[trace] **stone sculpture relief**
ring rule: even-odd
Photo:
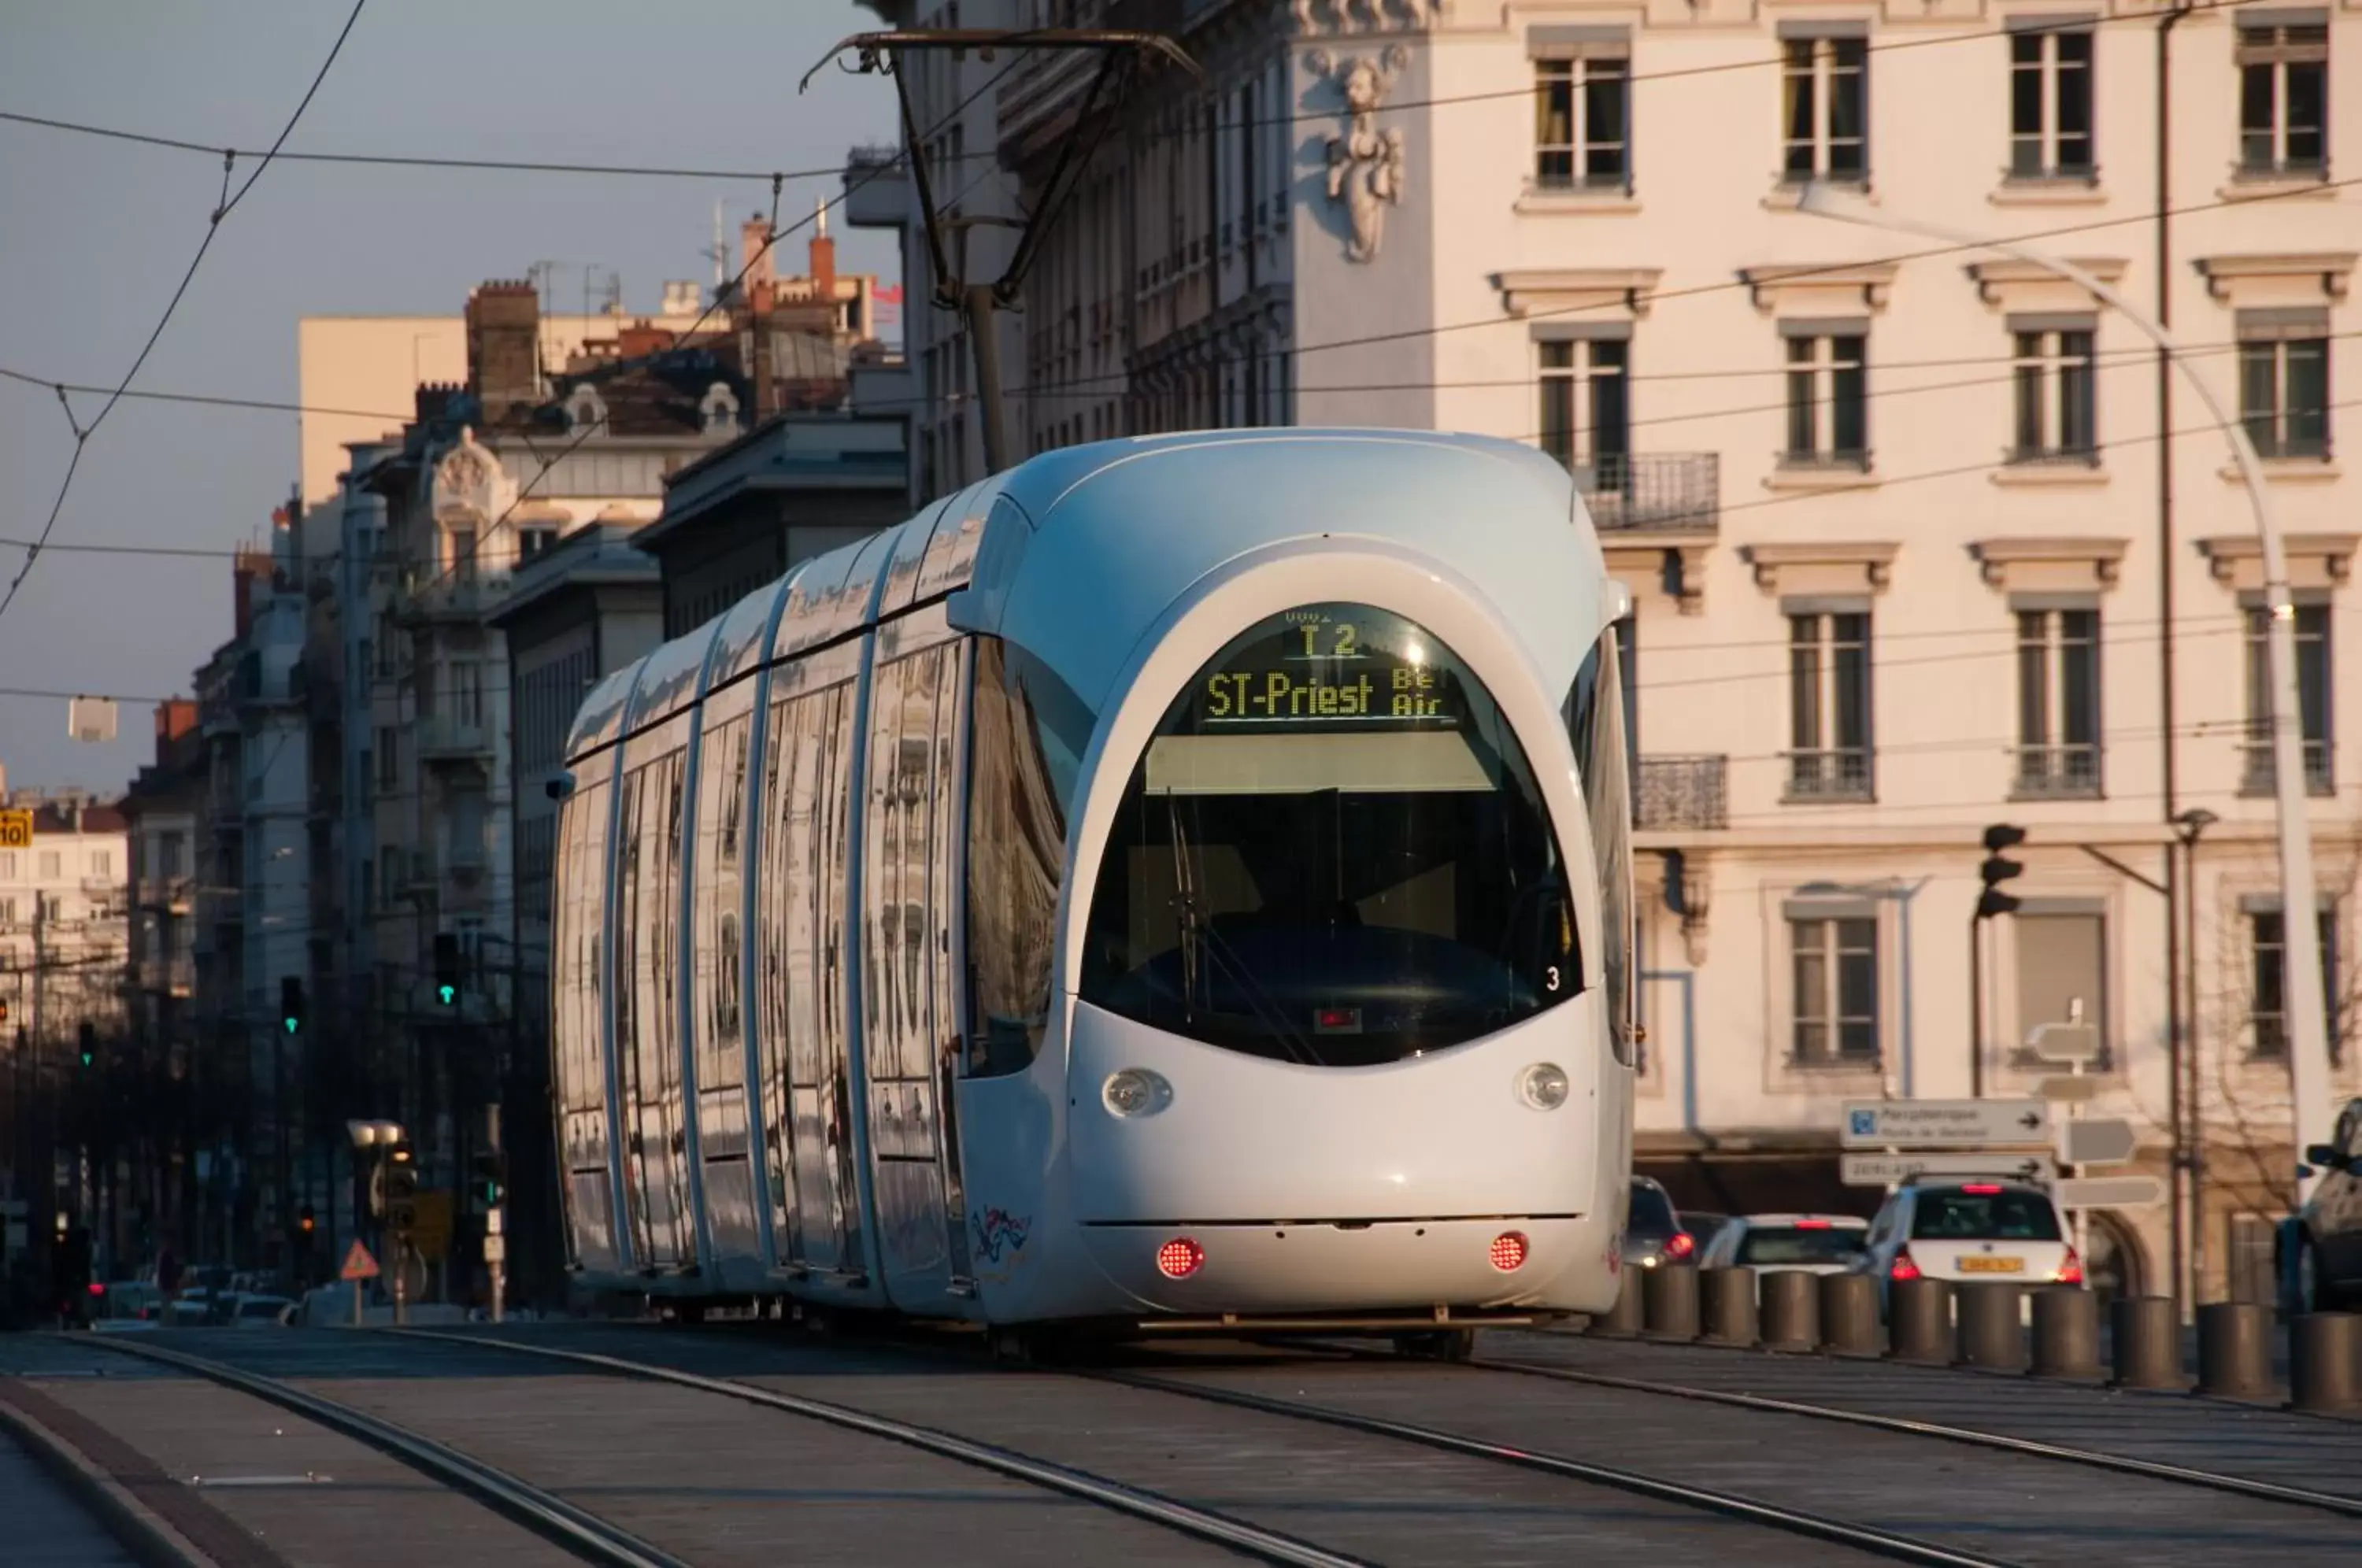
[[[1399,202],[1407,184],[1404,134],[1399,128],[1378,129],[1374,116],[1385,94],[1409,61],[1407,49],[1396,43],[1380,57],[1354,56],[1337,62],[1325,50],[1316,50],[1307,60],[1311,70],[1322,77],[1335,77],[1344,96],[1347,119],[1346,133],[1327,139],[1328,196],[1344,204],[1351,230],[1346,251],[1351,260],[1366,263],[1376,256],[1383,236],[1385,209]]]

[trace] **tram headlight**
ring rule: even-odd
[[[1570,1081],[1563,1068],[1552,1063],[1537,1063],[1527,1067],[1520,1075],[1518,1083],[1519,1098],[1529,1106],[1541,1111],[1553,1110],[1565,1103],[1570,1092]]]
[[[1127,1068],[1111,1075],[1103,1085],[1102,1100],[1109,1111],[1121,1119],[1155,1114],[1172,1100],[1172,1086],[1160,1075],[1148,1069]]]

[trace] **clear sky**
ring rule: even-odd
[[[800,98],[796,82],[840,36],[880,24],[847,0],[368,0],[352,36],[287,146],[294,149],[787,171],[832,165],[851,144],[897,140],[891,81],[824,72]],[[665,278],[706,280],[715,202],[726,202],[728,227],[769,202],[768,183],[276,163],[229,217],[135,388],[293,402],[297,319],[311,314],[457,314],[472,284],[555,259],[554,307],[579,299],[585,263],[620,272],[627,311],[653,312]],[[127,369],[196,249],[221,193],[220,159],[0,122],[0,367],[61,381],[112,385]],[[0,108],[223,146],[266,148],[296,105],[343,22],[351,0],[0,0]],[[51,543],[229,547],[258,536],[297,475],[296,416],[126,401],[91,440]],[[51,553],[45,554],[0,626],[0,686],[157,696],[188,692],[192,672],[232,630],[228,560]],[[119,790],[153,750],[149,706],[125,704],[115,745],[73,743],[63,701],[0,696],[0,759],[10,783]],[[0,539],[38,534],[72,451],[73,434],[50,391],[0,380]],[[899,273],[890,235],[836,227],[841,269]],[[833,179],[789,182],[780,218],[808,215]],[[0,545],[0,588],[24,563],[22,548]],[[104,399],[75,399],[85,425]]]

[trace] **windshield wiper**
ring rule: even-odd
[[[1181,822],[1175,791],[1165,790],[1169,832],[1175,856],[1176,890],[1175,910],[1180,929],[1186,1021],[1195,1022],[1195,999],[1202,956],[1210,958],[1225,972],[1261,1023],[1272,1032],[1291,1058],[1303,1065],[1326,1066],[1326,1061],[1290,1026],[1284,1012],[1248,971],[1242,958],[1198,909],[1194,877],[1195,859]],[[1209,985],[1206,1010],[1213,1010]]]

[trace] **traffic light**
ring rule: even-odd
[[[307,1203],[300,1209],[298,1219],[298,1228],[301,1234],[308,1240],[315,1231],[315,1217],[314,1208]]]
[[[416,1203],[419,1183],[418,1173],[411,1145],[405,1141],[395,1143],[388,1152],[385,1172],[386,1215],[389,1227],[401,1234],[414,1230],[416,1222]]]
[[[438,1004],[446,1008],[456,1008],[459,999],[461,972],[459,942],[456,933],[438,933],[435,939],[434,960],[434,976]]]
[[[286,976],[281,978],[281,1020],[285,1033],[292,1037],[301,1033],[307,1021],[307,1010],[304,986],[301,977]]]
[[[0,999],[0,1023],[5,1023],[8,1018],[8,1004],[6,999]]]
[[[500,1207],[504,1198],[504,1161],[499,1150],[478,1150],[473,1157],[472,1187],[474,1196],[479,1198],[487,1210]]]
[[[1979,869],[1983,889],[1976,908],[1976,918],[1981,920],[2016,911],[2022,903],[2018,897],[2002,890],[2000,885],[2023,874],[2024,863],[2004,857],[2003,852],[2025,842],[2026,830],[2012,824],[1993,824],[1985,829],[1981,841],[1988,856]]]
[[[90,1021],[83,1021],[78,1025],[79,1055],[80,1065],[84,1068],[90,1068],[94,1064],[96,1053],[95,1027]]]

